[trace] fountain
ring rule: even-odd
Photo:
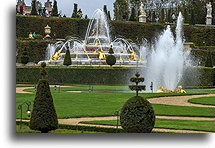
[[[101,9],[97,9],[94,14],[88,25],[84,41],[77,38],[73,37],[68,40],[64,43],[65,42],[58,42],[54,45],[49,45],[47,48],[48,51],[47,54],[48,55],[45,61],[40,61],[38,64],[42,62],[46,62],[48,64],[63,64],[64,56],[65,58],[65,53],[67,49],[70,51],[71,59],[73,64],[86,65],[106,65],[106,56],[109,55],[108,51],[112,46],[114,53],[115,58],[116,56],[116,65],[143,65],[146,63],[140,57],[139,50],[137,46],[133,44],[131,44],[126,40],[122,38],[117,38],[112,41],[110,36],[110,32],[108,22],[105,14]]]
[[[149,68],[146,70],[145,77],[147,85],[149,87],[152,81],[154,90],[158,90],[158,92],[173,92],[173,90],[177,90],[177,87],[179,84],[181,80],[183,75],[183,71],[186,65],[185,64],[185,59],[187,59],[188,54],[184,53],[184,49],[183,44],[184,42],[182,36],[183,17],[181,13],[180,13],[178,17],[176,29],[176,38],[174,38],[173,34],[169,25],[168,25],[166,29],[160,36],[152,51],[148,56],[147,67]],[[178,89],[182,90],[182,85]]]

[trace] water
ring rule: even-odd
[[[180,13],[178,17],[177,24],[175,32],[176,32],[176,37],[174,37],[172,32],[170,26],[167,26],[166,30],[161,34],[157,42],[148,57],[146,74],[145,75],[146,85],[148,89],[151,84],[152,81],[153,83],[153,88],[154,90],[158,90],[160,86],[164,86],[165,88],[169,90],[173,90],[177,88],[181,81],[185,67],[185,61],[187,54],[184,54],[183,49],[183,42],[184,44],[182,32],[183,30],[183,17],[181,13]]]

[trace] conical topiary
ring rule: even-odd
[[[58,128],[58,123],[56,111],[54,105],[53,99],[51,93],[48,81],[45,79],[45,75],[46,73],[45,68],[46,64],[42,63],[41,66],[42,66],[41,75],[42,75],[42,79],[40,79],[38,83],[37,90],[34,102],[33,108],[29,125],[30,129],[34,130],[38,130],[42,132],[43,133],[47,133],[52,130],[54,130]]]
[[[155,122],[155,117],[153,108],[149,101],[142,97],[138,96],[138,91],[145,90],[145,86],[143,85],[138,85],[138,83],[143,82],[144,82],[144,78],[138,77],[141,75],[138,73],[136,73],[136,77],[131,78],[131,82],[135,82],[137,84],[135,85],[131,85],[130,88],[132,90],[136,90],[136,96],[129,99],[126,102],[123,106],[121,110],[120,119],[121,125],[124,130],[129,133],[150,133],[152,130],[154,126]]]
[[[27,48],[25,48],[21,56],[20,57],[21,63],[25,65],[26,64],[29,62],[29,58],[28,53],[26,49]]]
[[[66,52],[63,64],[64,65],[68,66],[72,64],[70,52],[69,50],[66,50]]]
[[[116,61],[116,57],[113,55],[114,53],[112,46],[110,47],[112,48],[110,48],[108,53],[110,54],[106,57],[106,63],[112,67],[114,64],[115,66]]]

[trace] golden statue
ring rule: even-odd
[[[105,54],[104,54],[102,49],[100,53],[99,51],[99,60],[106,60]]]
[[[54,60],[58,60],[58,59],[60,55],[61,51],[60,50],[56,52],[54,56],[50,58],[50,61]]]

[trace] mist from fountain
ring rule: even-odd
[[[185,61],[187,54],[184,54],[183,49],[183,43],[184,43],[182,34],[183,28],[183,17],[181,13],[180,13],[177,20],[176,34],[176,38],[174,38],[173,34],[169,25],[168,25],[166,29],[160,36],[154,48],[148,57],[146,74],[145,75],[146,85],[149,86],[151,85],[151,82],[153,82],[153,86],[154,90],[158,90],[160,86],[162,86],[168,90],[172,90],[176,89],[180,82],[183,75],[183,73],[185,66]],[[148,90],[149,92],[149,87],[148,88],[147,86]]]

